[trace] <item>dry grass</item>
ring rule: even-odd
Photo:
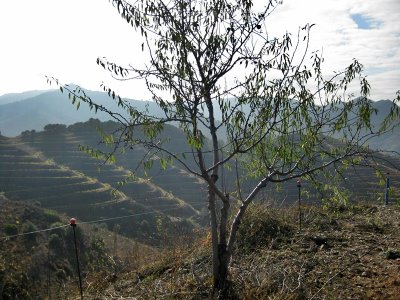
[[[400,248],[400,209],[396,207],[356,206],[339,211],[326,211],[313,207],[303,207],[303,230],[298,232],[297,209],[275,209],[259,206],[249,212],[240,233],[242,241],[238,243],[231,266],[231,299],[397,299],[400,292],[400,260],[398,255]],[[120,297],[133,297],[130,299],[208,299],[218,297],[211,293],[209,238],[204,234],[187,244],[179,243],[172,246],[153,262],[119,274],[111,280],[102,280],[102,287],[89,288],[86,293],[96,299],[116,299]]]

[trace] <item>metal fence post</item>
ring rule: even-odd
[[[298,195],[298,202],[299,218],[299,231],[301,231],[302,224],[300,223],[302,223],[301,208],[301,183],[300,178],[298,181],[297,179]]]
[[[388,205],[389,203],[389,198],[390,184],[390,180],[389,173],[387,173],[386,182],[385,198],[385,205]]]
[[[81,276],[79,260],[78,253],[75,228],[77,224],[75,218],[71,218],[70,220],[70,224],[73,230],[74,239],[75,251],[76,258],[77,264],[77,270],[79,279],[79,283],[81,300],[83,300],[83,293]]]

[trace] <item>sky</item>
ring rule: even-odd
[[[0,0],[0,95],[38,89],[48,89],[54,87],[47,84],[45,76],[52,76],[64,83],[75,83],[87,89],[100,90],[101,82],[116,90],[121,96],[145,100],[151,97],[143,83],[136,81],[116,81],[105,71],[96,64],[97,57],[106,57],[111,60],[125,65],[143,61],[141,50],[141,40],[137,34],[119,15],[108,0],[22,0],[14,1]],[[356,57],[364,66],[366,76],[372,87],[370,98],[374,100],[393,99],[397,90],[400,90],[400,20],[398,16],[400,9],[400,0],[283,0],[283,2],[270,17],[267,24],[269,34],[282,35],[287,31],[296,35],[299,27],[309,23],[317,24],[312,28],[310,50],[318,50],[323,54],[325,61],[323,68],[326,75],[345,68]],[[261,5],[263,0],[255,0],[256,5]]]

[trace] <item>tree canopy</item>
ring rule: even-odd
[[[142,49],[149,57],[145,65],[119,65],[104,58],[98,58],[97,63],[121,80],[144,80],[156,103],[163,110],[163,117],[154,115],[148,110],[138,110],[108,87],[102,87],[125,110],[126,114],[111,111],[86,95],[83,89],[60,84],[61,91],[66,89],[74,103],[86,102],[91,108],[109,113],[121,126],[113,139],[104,138],[115,146],[113,150],[141,146],[149,150],[143,164],[159,159],[163,167],[173,163],[181,164],[186,170],[202,179],[208,185],[208,205],[211,226],[214,287],[224,290],[238,227],[247,207],[266,185],[298,178],[311,179],[314,174],[332,165],[357,163],[355,159],[371,154],[365,144],[370,137],[388,129],[392,120],[399,116],[399,107],[394,103],[388,116],[379,128],[373,128],[370,119],[375,112],[368,98],[370,87],[362,72],[363,66],[355,59],[343,70],[329,76],[322,74],[323,59],[318,51],[309,52],[310,33],[314,24],[304,24],[294,37],[288,33],[280,37],[269,35],[267,19],[280,1],[267,1],[264,7],[256,8],[252,0],[214,0],[210,1],[170,0],[142,0],[138,1],[110,0],[124,19],[142,35]],[[180,153],[170,152],[159,137],[165,124],[174,124],[184,131],[189,150],[185,149]],[[236,179],[230,191],[220,187],[217,182],[226,166],[236,169]],[[355,95],[347,91],[354,82],[359,82],[359,92]],[[234,205],[237,209],[232,224],[228,224],[230,210]],[[248,189],[242,189],[243,180],[250,178],[254,185]],[[60,83],[50,77],[51,82]]]

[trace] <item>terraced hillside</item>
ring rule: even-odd
[[[27,201],[60,211],[87,221],[117,217],[133,214],[141,214],[137,218],[118,220],[128,226],[123,226],[126,235],[141,236],[157,235],[157,219],[173,227],[175,222],[184,224],[183,228],[205,220],[206,210],[206,191],[203,183],[178,165],[169,166],[163,171],[157,159],[145,177],[143,170],[137,167],[146,153],[145,149],[138,147],[128,150],[125,154],[117,153],[117,160],[115,164],[104,164],[102,160],[96,160],[78,149],[78,145],[104,149],[104,145],[97,143],[100,139],[95,127],[101,126],[111,132],[116,128],[116,124],[111,122],[102,123],[94,118],[84,123],[77,123],[68,127],[61,125],[46,126],[45,130],[41,132],[27,131],[15,138],[0,138],[0,191],[4,192],[9,199]],[[351,200],[380,199],[383,203],[384,186],[380,185],[374,168],[368,167],[348,168],[339,181],[342,189],[346,188]],[[289,205],[297,201],[298,191],[295,180],[283,183],[277,191],[276,185],[271,184],[261,193],[260,198],[277,204]],[[384,175],[390,173],[392,188],[391,201],[399,201],[400,170],[400,160],[392,157],[378,156],[375,161],[368,161]],[[165,145],[174,153],[188,151],[181,132],[177,128],[170,126],[165,129],[162,138],[169,139]],[[308,191],[311,195],[310,199],[303,193],[303,202],[317,202],[328,195],[319,194],[311,188],[311,184],[304,181],[302,191]],[[225,170],[220,183],[224,183],[231,192],[234,188],[235,173]],[[137,180],[126,184],[120,187],[118,183],[127,178],[130,170],[136,170]],[[321,177],[316,177],[320,182],[324,183]],[[118,192],[111,195],[113,189]],[[110,220],[109,225],[114,226]]]
[[[137,217],[118,220],[118,224],[129,225],[121,227],[125,234],[148,239],[152,237],[157,238],[156,220],[161,220],[166,227],[176,227],[176,224],[182,224],[185,229],[193,226],[189,218],[198,218],[198,210],[166,191],[151,182],[143,180],[139,182],[129,183],[112,195],[111,191],[117,187],[117,182],[123,180],[128,173],[123,167],[114,165],[104,165],[98,171],[98,161],[79,151],[77,145],[84,136],[76,136],[67,130],[63,133],[43,132],[23,135],[18,138],[12,139],[1,137],[0,142],[0,189],[10,200],[21,200],[57,210],[86,221],[111,218],[133,214]],[[111,228],[114,222],[107,222]]]
[[[366,202],[370,201],[379,202],[383,204],[385,200],[386,184],[386,178],[390,177],[390,194],[389,201],[392,203],[400,203],[400,159],[397,157],[375,154],[375,158],[364,161],[363,164],[356,167],[350,167],[344,171],[342,175],[337,174],[335,181],[330,181],[317,174],[314,179],[320,184],[321,189],[317,190],[311,183],[302,181],[301,185],[302,195],[302,201],[306,203],[321,203],[322,198],[328,198],[332,196],[332,192],[321,190],[324,185],[329,187],[338,186],[338,191],[342,192],[350,201],[355,202],[363,201]],[[276,205],[282,205],[284,206],[291,205],[298,200],[298,195],[297,180],[292,180],[283,183],[278,186],[269,185],[263,192],[263,198],[272,202]],[[329,173],[336,174],[335,170],[332,166]]]

